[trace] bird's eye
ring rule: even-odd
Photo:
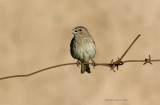
[[[77,32],[77,30],[74,31]]]
[[[80,28],[79,31],[82,31]]]

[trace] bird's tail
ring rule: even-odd
[[[91,73],[90,70],[89,64],[81,64],[81,71],[82,75],[86,70],[86,72]]]

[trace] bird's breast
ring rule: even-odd
[[[73,57],[82,61],[83,60],[86,62],[90,61],[88,60],[94,58],[96,53],[95,43],[94,43],[93,39],[89,37],[84,37],[86,38],[81,38],[75,39],[73,44],[74,44],[72,48],[70,49],[74,50],[71,52],[75,54],[73,54],[74,56]]]

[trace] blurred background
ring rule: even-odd
[[[150,1],[142,0],[83,0],[79,1],[71,0],[0,0],[0,57],[1,61],[0,66],[0,77],[19,74],[24,74],[58,64],[73,62],[77,61],[70,56],[70,42],[73,36],[71,33],[73,28],[79,25],[86,26],[96,42],[97,52],[96,57],[93,59],[98,63],[107,63],[111,61],[111,59],[117,60],[117,57],[120,57],[138,34],[142,35],[124,58],[124,60],[135,59],[146,59],[150,53],[153,60],[160,58],[160,48],[157,46],[160,45],[160,0],[154,0]],[[91,74],[85,73],[82,75],[79,68],[75,65],[56,68],[25,78],[16,78],[0,81],[0,105],[68,105],[108,105],[106,104],[115,105],[143,105],[155,105],[159,104],[160,90],[160,86],[159,82],[160,78],[160,65],[158,61],[151,66],[150,64],[142,65],[144,63],[129,63],[122,65],[116,73],[113,73],[108,67],[97,66],[94,70],[91,66]],[[129,100],[127,101],[108,101],[109,99],[118,100]]]

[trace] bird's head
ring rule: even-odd
[[[87,29],[85,27],[81,26],[78,26],[73,29],[74,32],[72,33],[76,36],[80,36],[81,37],[90,35],[89,34],[89,33]]]

